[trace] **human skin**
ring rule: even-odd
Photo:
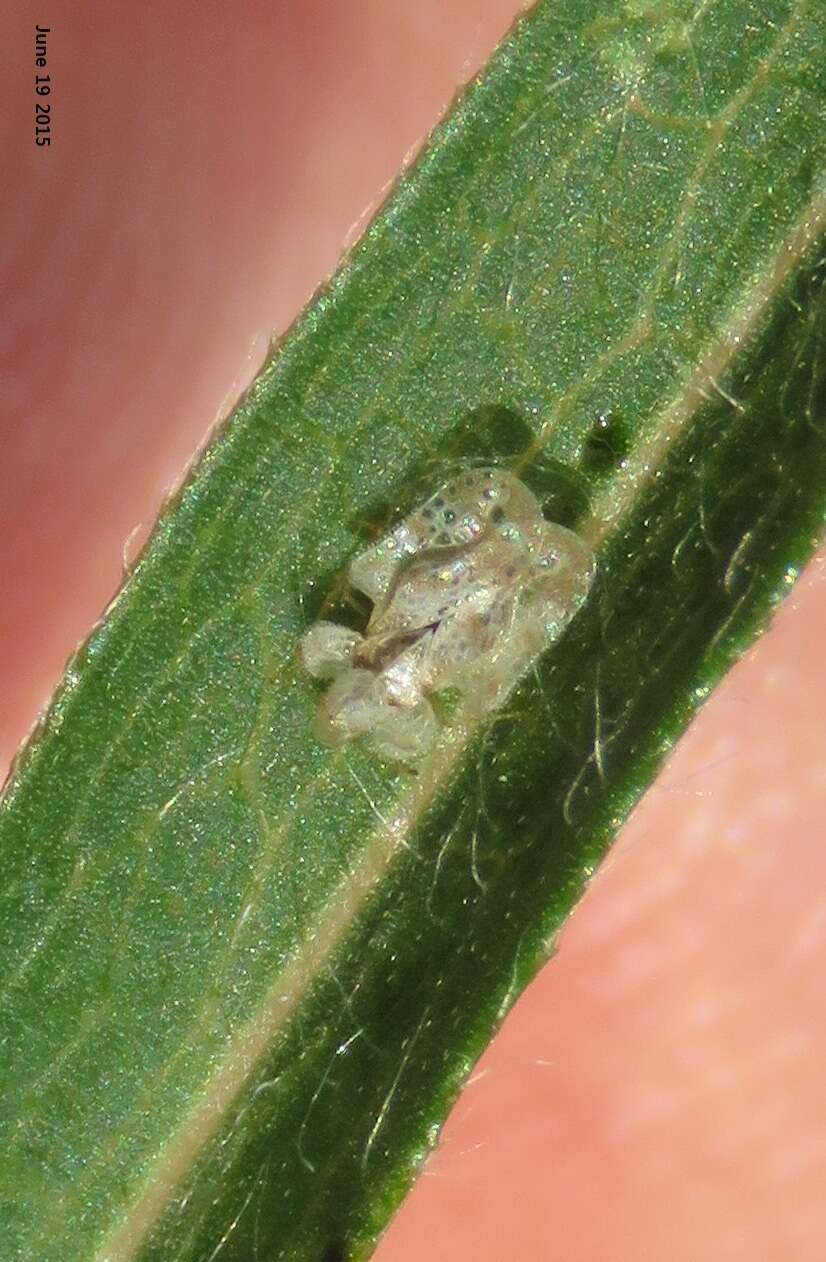
[[[142,5],[96,1],[33,12],[18,2],[8,16],[2,53],[6,170],[0,215],[6,368],[0,382],[0,567],[0,757],[7,761],[50,694],[64,662],[117,589],[125,554],[132,557],[194,450],[259,367],[271,335],[284,329],[337,259],[405,157],[508,25],[516,9],[510,0],[358,0],[234,6]],[[379,1247],[377,1260],[629,1262],[822,1262],[826,1237],[826,1087],[820,1069],[826,1050],[821,979],[826,957],[826,772],[822,759],[826,685],[820,663],[826,596],[822,558],[794,590],[770,631],[716,692],[631,820],[564,933],[558,954],[521,999],[467,1087],[420,1182]],[[33,21],[49,25],[54,137],[50,150],[31,144]]]

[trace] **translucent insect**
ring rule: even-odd
[[[500,467],[473,468],[451,480],[378,542],[355,557],[349,569],[350,582],[374,603],[366,634],[323,620],[311,627],[299,644],[304,668],[314,676],[332,681],[320,702],[314,730],[325,743],[336,746],[364,736],[381,757],[409,763],[423,756],[436,740],[440,727],[429,695],[455,687],[477,718],[502,701],[533,658],[556,639],[585,599],[593,577],[595,560],[588,544],[573,531],[545,520],[536,497],[515,475]]]

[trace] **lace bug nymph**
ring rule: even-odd
[[[350,583],[374,603],[365,635],[324,620],[311,627],[299,644],[302,663],[312,675],[332,682],[320,701],[315,728],[323,742],[336,746],[364,736],[381,757],[412,763],[430,750],[441,729],[430,696],[453,687],[478,717],[501,702],[532,660],[556,639],[584,601],[594,574],[594,556],[588,544],[571,530],[545,520],[535,495],[512,472],[496,466],[468,470],[452,479],[375,544],[354,557],[349,570]]]

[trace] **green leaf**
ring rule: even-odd
[[[5,1073],[0,1164],[4,1257],[32,1262],[364,1257],[404,1191],[477,1054],[541,961],[590,873],[675,736],[790,583],[820,532],[826,487],[825,10],[820,0],[553,1],[526,16],[432,140],[343,269],[291,332],[170,509],[108,616],[75,657],[50,711],[19,761],[2,805],[2,1041]],[[296,642],[313,618],[343,599],[342,572],[372,526],[410,503],[460,458],[506,456],[539,488],[555,517],[585,533],[598,549],[598,575],[586,606],[498,711],[479,724],[455,704],[438,747],[415,775],[354,745],[335,752],[318,745],[310,728],[318,690],[297,666]]]

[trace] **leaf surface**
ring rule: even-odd
[[[818,0],[540,3],[518,26],[433,138],[349,260],[289,334],[168,511],[112,610],[75,657],[51,709],[17,765],[2,805],[1,1037],[7,1081],[0,1124],[0,1197],[9,1259],[101,1262],[364,1257],[410,1180],[473,1061],[552,945],[560,925],[666,749],[789,584],[820,533],[826,484],[826,349],[825,10]],[[585,533],[598,550],[598,576],[586,607],[497,712],[478,724],[460,712],[417,776],[353,746],[335,752],[318,745],[310,728],[318,690],[297,666],[296,641],[315,616],[347,605],[341,574],[363,540],[453,466],[481,451],[505,456],[542,483],[557,518]]]

